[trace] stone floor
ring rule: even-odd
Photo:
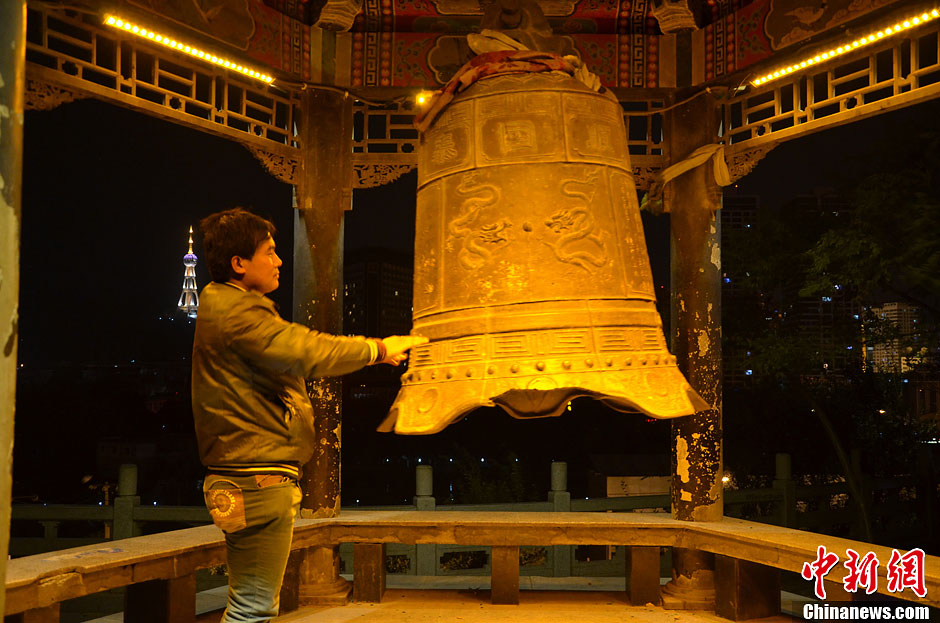
[[[693,611],[668,611],[652,606],[631,606],[624,602],[622,593],[606,592],[525,591],[520,594],[520,605],[492,605],[487,591],[419,590],[392,589],[387,592],[380,604],[352,603],[343,607],[321,608],[310,607],[278,618],[279,623],[493,623],[728,623],[712,613]],[[782,616],[765,619],[764,621],[789,622],[794,619]]]
[[[623,579],[611,578],[554,578],[520,577],[520,605],[494,605],[490,603],[489,577],[391,577],[381,604],[351,602],[344,606],[312,606],[278,617],[276,623],[589,623],[728,623],[713,613],[702,611],[669,611],[657,606],[632,606],[625,601]],[[199,616],[198,623],[217,623],[222,612],[212,611]],[[784,615],[759,620],[763,623],[792,623],[796,618]],[[782,602],[786,610],[797,611],[794,605],[784,593]],[[211,591],[224,603],[224,588]]]

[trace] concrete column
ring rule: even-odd
[[[7,559],[9,548],[9,528],[11,515],[12,457],[18,334],[18,313],[23,127],[25,80],[25,52],[26,0],[11,0],[0,5],[0,46],[4,50],[0,55],[0,354],[0,456],[4,457],[6,465],[0,472],[0,586],[5,584]],[[5,597],[0,590],[0,612],[4,611]]]
[[[342,334],[343,286],[343,215],[351,205],[352,99],[341,93],[311,89],[303,92],[299,128],[301,172],[296,191],[294,297],[294,321],[324,332]],[[338,377],[309,380],[308,390],[314,409],[317,425],[314,458],[304,467],[302,511],[303,517],[333,517],[340,513],[341,382]],[[300,596],[300,604],[345,602],[350,585],[338,575],[338,553],[325,551],[308,552],[307,564],[302,565]]]
[[[672,351],[690,384],[713,409],[673,421],[673,454],[672,513],[674,518],[689,521],[720,521],[723,515],[722,474],[721,374],[721,273],[719,211],[722,192],[715,180],[711,161],[676,178],[666,186],[664,198],[666,210],[670,212],[671,238],[672,322]],[[666,113],[665,126],[671,162],[680,162],[699,147],[717,141],[718,109],[712,94],[703,94]],[[675,548],[673,554],[673,579],[664,590],[664,606],[668,608],[711,608],[714,603],[714,556],[704,552]]]
[[[137,493],[137,466],[133,464],[122,464],[119,469],[118,489],[114,502],[113,539],[120,539],[138,536],[140,532],[133,520],[134,509],[139,505],[140,499]]]
[[[436,507],[436,499],[432,496],[433,490],[433,468],[429,465],[418,465],[416,469],[416,494],[414,500],[416,510],[423,511],[434,511]],[[436,576],[438,563],[437,544],[417,544],[415,553],[416,575],[421,576]]]
[[[551,466],[551,490],[548,494],[548,501],[553,504],[553,512],[571,512],[571,499],[570,494],[567,490],[567,462],[552,461]],[[571,573],[574,546],[565,545],[552,546],[552,557],[553,563],[552,567],[553,577],[569,577]]]
[[[420,465],[416,467],[416,487],[415,504],[418,510],[434,510],[433,486],[433,467],[429,465]]]
[[[775,478],[772,485],[774,490],[778,492],[780,504],[777,515],[781,526],[792,528],[797,528],[796,508],[795,483],[792,478],[791,457],[788,453],[776,453],[775,458]]]

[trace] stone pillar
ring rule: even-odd
[[[571,499],[570,494],[567,490],[567,462],[552,461],[550,469],[550,477],[551,489],[548,494],[548,501],[553,504],[553,512],[571,512]],[[574,546],[566,545],[556,545],[551,548],[553,561],[552,572],[554,577],[569,577],[571,573]]]
[[[722,196],[710,161],[667,183],[664,198],[665,206],[670,215],[671,235],[672,325],[672,351],[690,384],[713,409],[673,421],[673,446],[672,514],[675,519],[690,521],[720,521],[723,515],[722,476],[721,371],[721,273],[719,211]],[[680,548],[673,548],[673,580],[664,588],[663,607],[677,609],[714,609],[714,556],[708,553]],[[666,113],[665,126],[671,163],[680,162],[696,149],[717,140],[718,110],[712,94],[703,94]]]
[[[778,494],[779,506],[777,513],[779,525],[790,528],[797,528],[796,503],[795,482],[792,478],[791,457],[788,453],[775,453],[775,477],[772,487]]]
[[[12,457],[18,334],[18,310],[23,130],[25,79],[26,0],[11,0],[0,5],[0,44],[4,50],[0,55],[0,351],[2,355],[0,362],[0,456],[4,457],[6,465],[0,472],[0,587],[5,584],[7,559],[9,548],[9,528],[11,515]],[[4,610],[5,598],[0,590],[0,613]]]
[[[343,284],[343,215],[351,205],[352,99],[341,93],[311,89],[303,92],[299,130],[301,157],[301,173],[296,189],[294,297],[294,320],[326,333],[342,334]],[[341,380],[334,377],[307,382],[317,422],[317,435],[314,458],[304,467],[302,513],[303,517],[333,517],[340,513]],[[301,566],[300,604],[345,602],[349,589],[348,583],[339,577],[338,553],[335,547],[311,548]]]
[[[140,504],[140,498],[137,494],[137,464],[122,464],[119,468],[119,476],[117,494],[114,503],[113,540],[138,536],[140,532],[133,519],[134,509]]]
[[[435,510],[435,499],[433,496],[433,467],[429,465],[420,465],[416,467],[416,494],[414,500],[416,510]]]
[[[434,511],[436,507],[436,501],[433,495],[433,468],[429,465],[418,465],[416,469],[416,494],[414,498],[415,509],[421,511]],[[437,574],[438,563],[437,544],[416,544],[415,548],[416,566],[416,576],[432,576]]]

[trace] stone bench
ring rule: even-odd
[[[873,551],[880,559],[878,592],[931,606],[940,606],[940,557],[927,556],[925,574],[927,597],[918,599],[909,589],[900,594],[888,593],[885,566],[892,552],[889,548],[753,522],[727,518],[719,522],[679,522],[664,514],[638,513],[384,511],[344,511],[337,518],[300,520],[296,524],[292,550],[323,549],[346,543],[354,543],[354,600],[380,601],[385,583],[384,551],[386,543],[478,545],[492,547],[492,598],[495,603],[519,603],[519,546],[612,545],[628,547],[627,594],[632,604],[659,603],[659,548],[665,545],[715,553],[716,613],[733,621],[775,614],[779,608],[779,570],[800,572],[804,562],[814,561],[819,544],[843,558],[848,547],[862,554]],[[125,613],[136,623],[177,623],[193,620],[195,608],[195,570],[225,563],[224,541],[221,532],[211,525],[15,559],[7,562],[5,623],[59,623],[59,602],[104,590],[128,586]],[[296,595],[297,576],[289,564],[284,590]],[[840,578],[845,573],[840,565],[832,573]]]

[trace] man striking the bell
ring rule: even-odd
[[[267,294],[278,288],[281,261],[275,250],[275,226],[269,221],[238,207],[208,216],[200,224],[211,282],[202,290],[194,338],[192,376],[192,405],[200,458],[208,471],[203,487],[206,503],[214,523],[225,533],[229,582],[228,601],[221,623],[264,623],[277,615],[279,593],[290,548],[294,521],[302,496],[299,484],[301,469],[314,453],[315,417],[304,379],[343,375],[372,364],[401,364],[411,347],[427,342],[427,338],[404,336],[375,339],[329,335],[282,319]]]

